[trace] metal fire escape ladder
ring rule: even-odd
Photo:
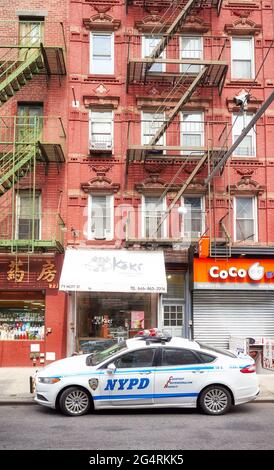
[[[159,58],[161,54],[164,50],[172,38],[186,18],[189,13],[194,6],[197,0],[189,0],[180,13],[173,22],[165,34],[153,50],[149,58],[154,59]],[[153,60],[146,64],[145,72],[149,71],[153,64]]]
[[[167,119],[158,130],[156,134],[152,137],[147,147],[155,146],[158,141],[162,136],[180,111],[182,107],[190,98],[195,90],[199,85],[207,72],[207,68],[205,66],[196,77],[193,81],[189,87],[180,99]]]
[[[54,75],[66,75],[66,70],[63,49],[58,47],[44,47],[42,43],[39,48],[29,48],[23,61],[21,60],[11,61],[5,60],[5,62],[1,64],[0,75],[0,106],[7,102],[10,98],[33,78],[33,76],[41,73],[45,73],[49,76]]]

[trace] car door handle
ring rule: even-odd
[[[149,371],[143,371],[141,372],[140,373],[140,374],[145,375],[151,374],[153,372]]]
[[[202,370],[194,370],[196,371],[192,371],[192,373],[200,373],[200,374],[205,372]]]

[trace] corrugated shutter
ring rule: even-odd
[[[229,342],[229,336],[260,337],[266,337],[274,340],[274,293],[267,291],[254,292],[250,291],[203,291],[194,291],[193,302],[193,312],[194,338],[199,341],[204,342],[219,347],[228,348]]]

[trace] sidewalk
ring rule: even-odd
[[[0,405],[9,404],[35,404],[32,393],[30,395],[29,377],[33,375],[38,368],[34,367],[16,368],[18,367],[4,367],[0,369]],[[260,395],[256,398],[256,402],[261,401],[274,401],[274,372],[269,371],[268,373],[258,374],[260,382]]]

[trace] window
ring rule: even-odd
[[[181,37],[181,59],[203,59],[203,48],[202,37],[197,36],[193,37]],[[197,65],[181,64],[181,71],[187,74],[198,74],[201,69],[201,65]]]
[[[41,104],[29,103],[31,104],[18,104],[18,118],[17,122],[18,126],[17,138],[18,142],[22,143],[26,143],[35,142],[41,138],[41,134],[43,126],[43,105]]]
[[[155,48],[158,44],[160,42],[161,38],[160,36],[143,36],[142,39],[142,57],[145,58],[150,56]],[[149,71],[154,72],[164,72],[165,70],[165,64],[158,63],[154,63],[156,64],[153,64]],[[160,58],[164,58],[165,56],[165,51],[163,51],[159,57]]]
[[[213,356],[202,352],[198,352],[195,354],[197,354],[199,358],[201,363],[208,363],[212,362],[217,358]]]
[[[233,156],[256,156],[256,146],[255,131],[254,126],[244,138],[235,150]],[[243,114],[241,115],[237,114],[233,114],[233,124],[232,122],[233,127],[232,131],[233,139],[233,144],[241,134],[243,129],[247,126],[253,117],[253,115],[249,114]]]
[[[89,212],[90,216],[89,231],[89,239],[113,239],[113,195],[103,195],[101,196],[90,196],[90,208]]]
[[[148,348],[146,349],[140,350],[136,350],[126,354],[119,358],[114,362],[116,367],[116,368],[120,369],[121,368],[131,368],[146,367],[150,367],[153,365],[153,361],[155,350],[156,349]]]
[[[183,323],[183,306],[181,305],[164,305],[164,316],[163,323],[164,327],[171,326],[178,326],[182,327]]]
[[[146,238],[155,238],[153,239],[164,238],[166,235],[166,218],[158,228],[158,226],[163,219],[165,211],[165,200],[158,197],[151,197],[145,196],[143,199],[143,236]]]
[[[114,35],[111,33],[91,33],[90,38],[91,61],[90,66],[90,73],[95,74],[104,74],[108,75],[114,73]]]
[[[16,204],[16,239],[21,240],[29,240],[33,239],[38,240],[40,239],[41,225],[41,208],[40,193],[36,192],[34,197],[32,190],[22,190],[17,193]]]
[[[90,111],[90,131],[89,148],[91,152],[100,152],[102,153],[107,152],[111,152],[113,148],[113,112],[110,110],[103,111]]]
[[[159,113],[143,112],[142,115],[142,145],[148,145],[152,138],[157,132],[161,127],[164,121],[165,121],[165,117],[164,113]],[[164,146],[165,142],[165,137],[164,135],[157,141],[156,145]]]
[[[204,116],[202,112],[194,112],[190,113],[186,112],[181,113],[180,136],[181,143],[180,144],[183,148],[188,147],[204,147]],[[201,155],[201,151],[187,150],[183,150],[183,154],[197,155]]]
[[[246,37],[236,37],[232,39],[232,78],[243,79],[250,79],[254,78],[254,60],[253,39]]]
[[[242,241],[246,240],[251,241],[257,241],[257,219],[256,214],[257,210],[256,197],[235,197],[235,203],[234,208],[235,216],[234,231],[235,241]]]
[[[44,20],[30,19],[28,20],[20,19],[19,24],[19,42],[20,46],[32,47],[40,47],[40,43],[44,40],[43,39]]]
[[[182,216],[182,236],[188,238],[198,238],[204,233],[205,229],[205,217],[203,205],[204,202],[202,196],[185,196],[182,200],[182,205],[184,209]]]
[[[162,352],[162,366],[174,366],[179,365],[196,364],[200,362],[198,358],[195,353],[191,351],[186,349],[164,348]]]

